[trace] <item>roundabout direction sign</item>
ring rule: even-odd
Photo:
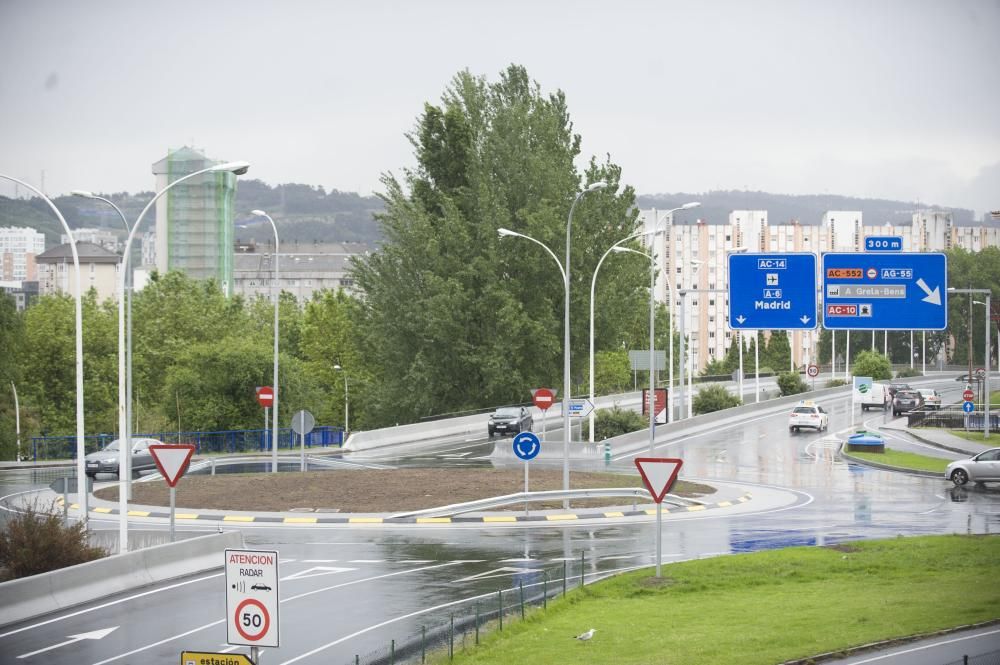
[[[537,435],[531,432],[521,432],[513,438],[513,449],[516,456],[520,459],[527,462],[537,456],[540,451],[540,441]]]

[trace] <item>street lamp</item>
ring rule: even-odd
[[[140,213],[130,230],[124,249],[122,263],[122,271],[118,283],[119,373],[119,432],[125,432],[127,416],[125,381],[125,339],[124,306],[125,276],[128,270],[129,255],[132,242],[146,214],[159,198],[175,186],[197,176],[209,173],[228,172],[238,176],[246,173],[249,168],[249,163],[244,161],[225,163],[202,169],[176,179],[154,195]],[[124,470],[127,465],[127,458],[130,453],[126,446],[119,446],[120,451],[119,472],[119,554],[128,552],[127,529],[127,501]]]
[[[32,191],[46,203],[56,215],[70,240],[71,253],[73,258],[76,284],[74,291],[75,311],[76,396],[77,462],[77,491],[82,507],[82,522],[86,525],[88,521],[88,495],[86,487],[84,431],[83,354],[82,329],[82,300],[81,295],[82,287],[79,260],[75,238],[67,222],[53,202],[42,192],[28,183],[11,176],[0,174],[2,178],[23,186]]]
[[[990,424],[989,420],[990,408],[990,317],[992,293],[991,289],[968,289],[947,288],[948,293],[963,293],[972,294],[985,294],[985,303],[979,303],[984,305],[986,309],[985,326],[985,374],[983,378],[984,432],[984,438],[989,438]],[[972,349],[971,336],[971,305],[970,308],[970,342],[969,346],[970,366]],[[971,371],[968,379],[973,380]]]
[[[345,402],[344,406],[345,410],[345,419],[343,439],[342,445],[346,443],[349,430],[349,410],[348,387],[348,379],[346,370],[341,365],[337,364],[333,366],[335,371],[343,371],[344,375],[345,397],[344,396]]]
[[[18,397],[16,387],[13,381],[11,381],[11,385],[13,393],[15,410],[16,430],[16,461],[18,462],[22,461],[21,453],[20,422],[20,414]]]
[[[127,411],[126,424],[126,430],[119,433],[126,446],[131,448],[131,438],[133,433],[132,410],[131,404],[133,391],[132,368],[132,300],[134,289],[134,272],[131,267],[128,271],[127,291],[126,291],[128,302],[127,306],[126,343],[127,352],[126,359],[127,370],[126,387],[127,396],[126,407]],[[72,190],[71,194],[78,197],[101,201],[112,207],[118,214],[123,224],[126,234],[131,230],[122,210],[111,200],[86,190]],[[131,456],[129,456],[126,474],[128,478],[127,489],[127,499],[132,499],[131,470]]]
[[[279,347],[279,305],[280,297],[279,274],[279,240],[276,226],[272,218],[265,212],[261,210],[251,210],[252,215],[265,218],[272,227],[274,238],[274,274],[272,288],[272,297],[274,301],[273,334],[273,375],[272,436],[272,473],[277,473],[278,469],[277,449],[278,445],[278,401],[279,397],[278,382]]]
[[[987,328],[988,330],[991,313],[990,308],[986,303],[981,301],[973,300],[973,303],[976,304],[981,305],[987,308],[985,314],[987,318]],[[987,349],[987,363],[985,368],[988,373],[990,370],[990,365],[991,361],[990,357],[991,353],[991,349]],[[1000,368],[1000,362],[998,362],[998,368]]]

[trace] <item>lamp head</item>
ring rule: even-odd
[[[589,185],[585,190],[587,192],[591,192],[599,190],[608,187],[608,183],[605,181],[598,181]]]
[[[505,228],[499,228],[497,232],[500,237],[512,236],[516,235],[515,232]]]
[[[234,162],[228,162],[211,167],[211,172],[230,172],[236,175],[243,175],[247,173],[251,163],[244,161],[236,161]]]
[[[74,196],[91,199],[96,198],[92,192],[84,190],[72,190],[71,193]]]
[[[335,364],[332,368],[336,371],[341,371],[344,369],[339,364]]]
[[[686,210],[695,208],[700,207],[701,203],[699,202],[690,202],[683,204],[681,207],[682,210]]]
[[[267,213],[261,210],[252,210],[250,211],[252,215],[262,217],[266,217]]]

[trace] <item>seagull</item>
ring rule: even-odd
[[[587,641],[591,639],[596,631],[596,629],[592,628],[591,629],[575,637],[576,640],[583,641]]]

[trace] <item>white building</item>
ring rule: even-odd
[[[912,211],[910,224],[894,226],[890,224],[865,226],[861,211],[827,211],[818,225],[798,223],[769,225],[766,211],[735,210],[731,212],[727,223],[712,224],[701,220],[691,223],[674,224],[670,216],[649,209],[639,211],[645,229],[666,226],[667,233],[655,236],[659,275],[655,290],[658,302],[669,303],[673,294],[675,328],[680,329],[680,302],[677,295],[680,290],[728,290],[728,251],[766,252],[808,252],[812,253],[864,251],[864,237],[878,235],[900,236],[903,240],[903,251],[943,251],[956,247],[975,252],[987,247],[1000,247],[1000,227],[956,227],[950,213],[938,211]],[[696,370],[725,355],[735,336],[728,326],[728,297],[726,293],[687,293],[684,326]],[[814,331],[789,331],[793,365],[798,367],[816,361],[814,346],[820,332]],[[760,343],[773,332],[765,331],[760,334]],[[743,335],[746,344],[753,335],[751,331]],[[787,368],[771,368],[780,371]]]
[[[36,257],[45,251],[45,238],[43,234],[31,228],[15,227],[0,227],[0,281],[12,282],[29,281],[37,281]]]
[[[91,287],[96,290],[99,303],[109,298],[115,300],[117,291],[117,276],[119,268],[120,256],[92,243],[77,243],[77,248],[82,286],[82,293],[86,293]],[[44,252],[37,257],[38,270],[39,294],[43,296],[58,293],[74,294],[76,281],[72,251],[70,244],[63,244]]]
[[[294,243],[281,244],[281,251],[279,255],[279,290],[294,295],[300,305],[311,299],[314,293],[324,289],[334,291],[341,289],[353,292],[354,283],[350,276],[351,258],[363,254],[368,248],[364,245],[356,243],[343,244],[335,243]],[[273,244],[259,245],[251,243],[240,247],[234,258],[234,293],[252,299],[260,296],[271,300],[274,281],[274,261]]]
[[[108,229],[100,228],[81,228],[72,230],[73,235],[77,242],[86,242],[101,246],[113,252],[119,252],[122,248],[123,242],[116,233]],[[69,237],[65,234],[61,234],[60,242],[64,244],[69,242]]]

